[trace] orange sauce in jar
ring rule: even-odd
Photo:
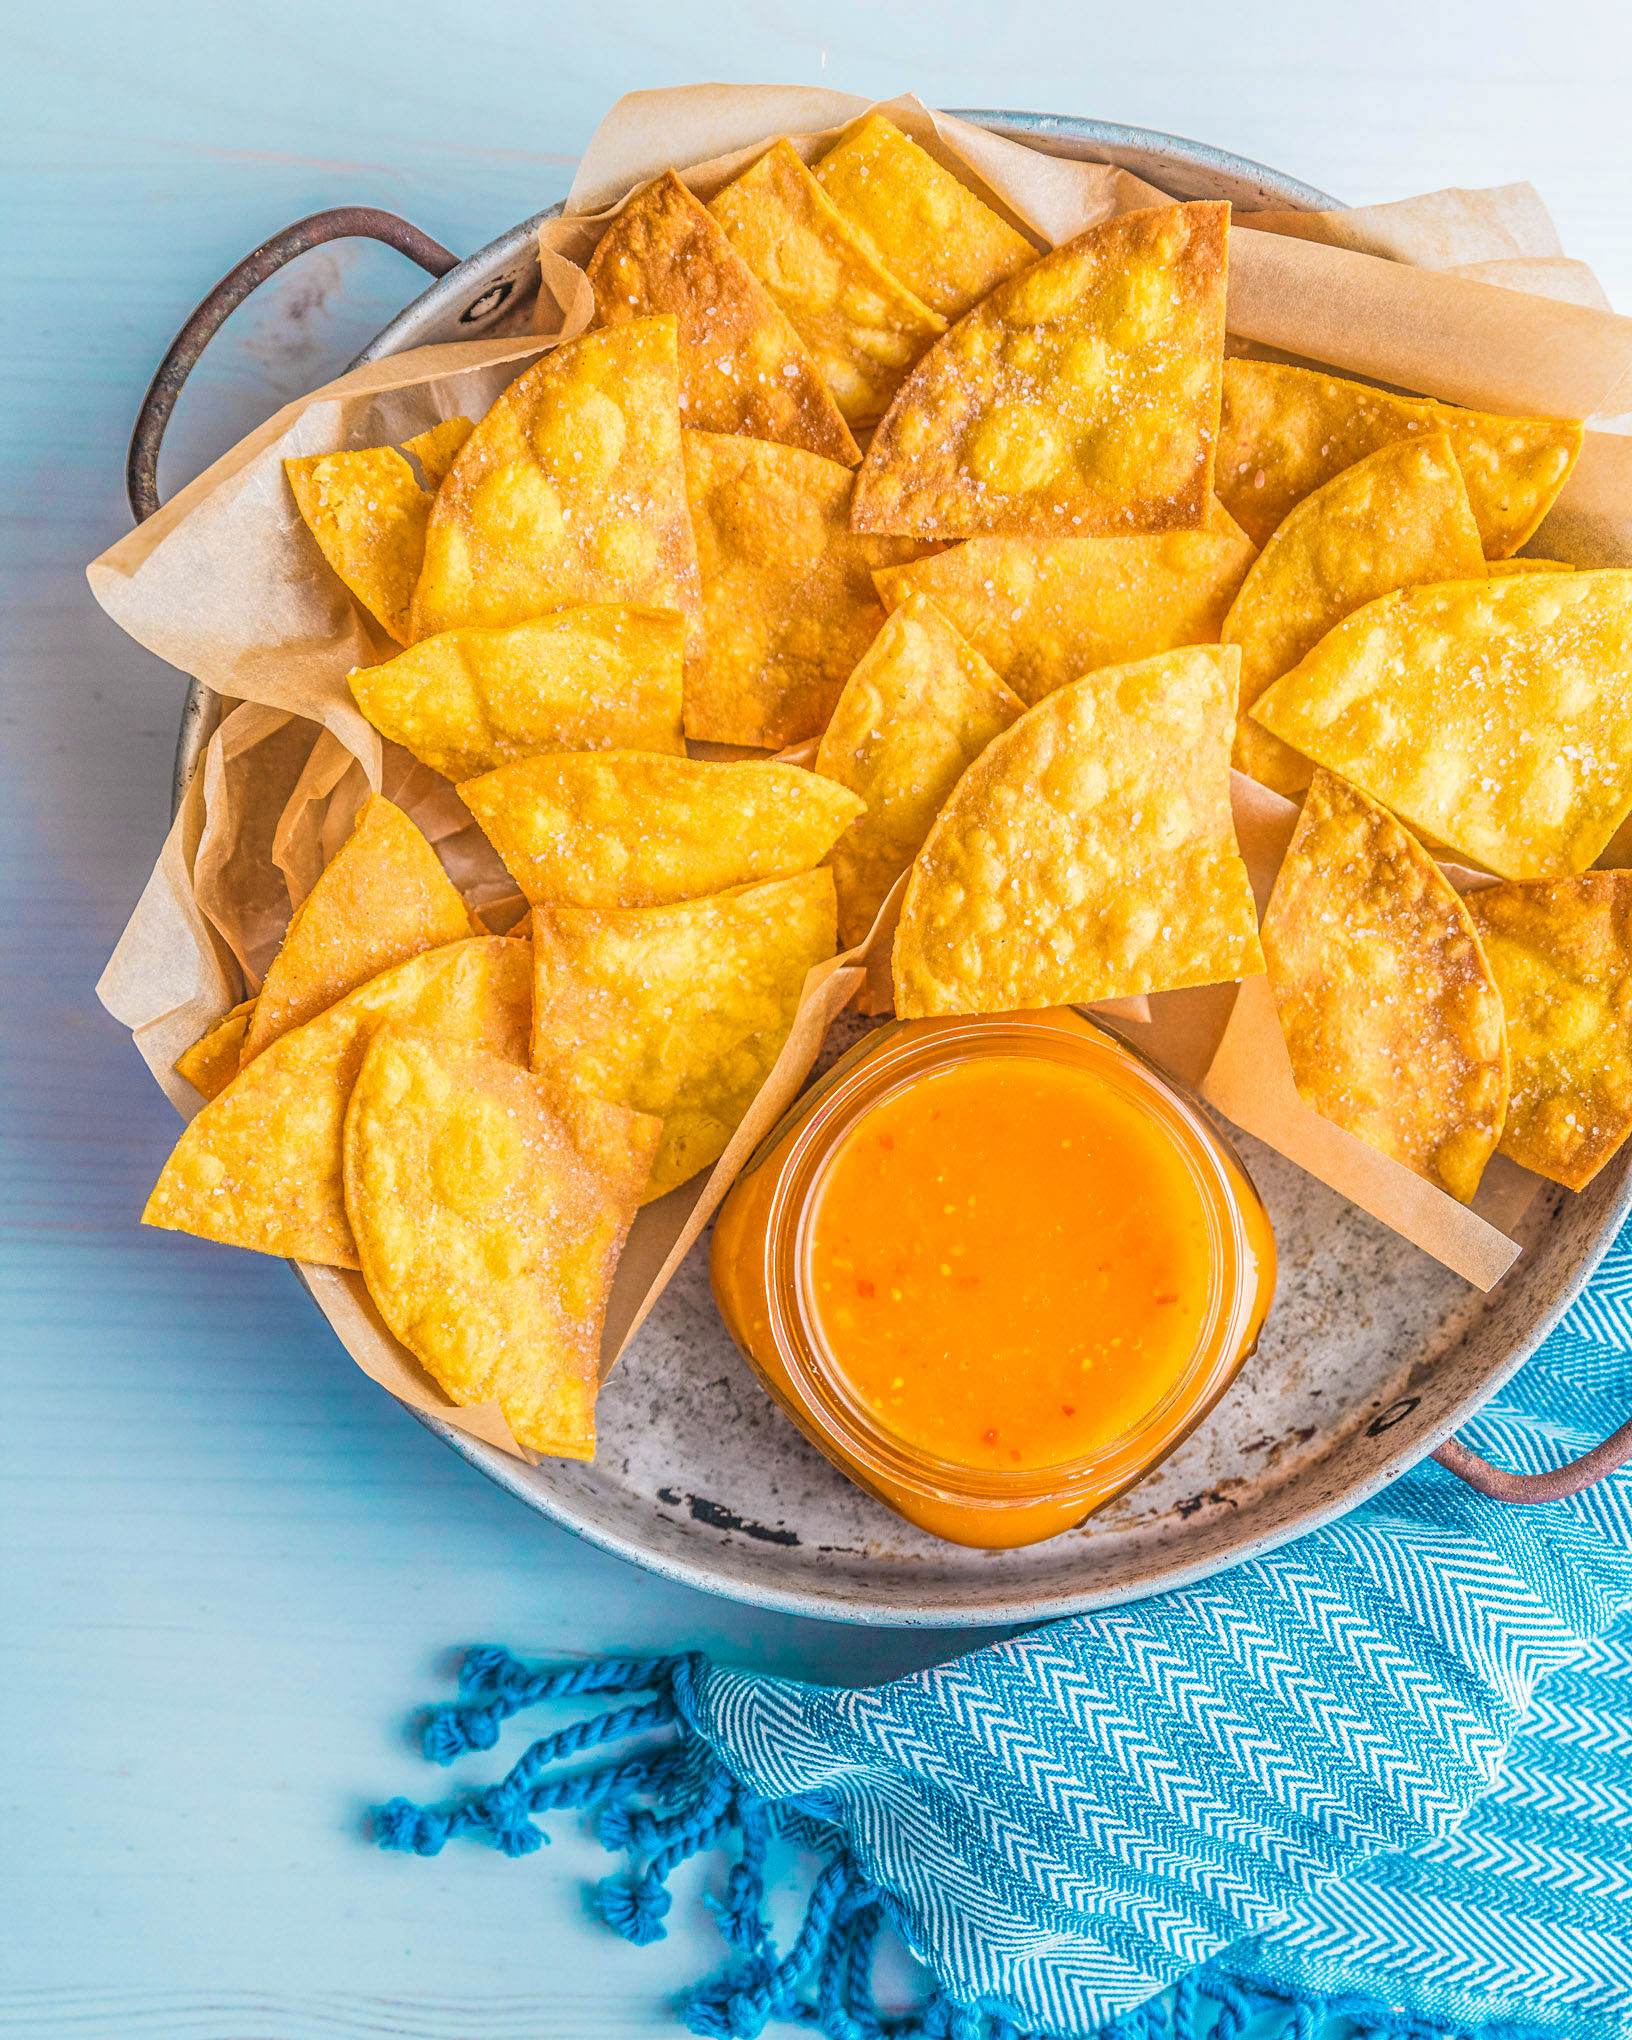
[[[1177,1382],[1196,1347],[1210,1292],[1209,1218],[1194,1176],[1166,1134],[1134,1101],[1089,1070],[1041,1057],[997,1054],[953,1064],[879,1101],[842,1141],[823,1173],[810,1216],[808,1282],[816,1327],[842,1378],[885,1427],[915,1448],[968,1467],[1036,1470],[1071,1462],[1117,1438],[1150,1413]]]
[[[1271,1226],[1245,1170],[1198,1107],[1127,1046],[1070,1010],[947,1021],[894,1022],[873,1032],[798,1101],[738,1177],[716,1220],[710,1273],[723,1318],[766,1388],[811,1441],[868,1492],[921,1527],[948,1540],[992,1548],[1029,1543],[1069,1528],[1149,1472],[1202,1420],[1254,1345],[1274,1289],[1275,1259]]]

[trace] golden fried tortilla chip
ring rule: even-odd
[[[231,1008],[177,1059],[173,1068],[207,1100],[215,1098],[239,1072],[242,1046],[256,1000],[250,998]]]
[[[1104,671],[1054,691],[992,742],[960,779],[912,867],[892,956],[897,1014],[902,1018],[1047,1007],[1240,978],[1262,969],[1252,893],[1232,828],[1228,761],[1239,661],[1234,649],[1195,646]]]
[[[347,682],[358,705],[374,728],[453,781],[472,778],[510,760],[561,749],[624,748],[683,755],[682,716],[684,620],[677,611],[592,603],[566,608],[519,624],[459,627],[422,640],[383,664],[353,670]]]
[[[1226,614],[1256,553],[1249,541],[1215,499],[1204,529],[1125,538],[1032,539],[1008,536],[978,537],[905,566],[876,571],[874,581],[889,608],[915,590],[928,597],[1025,702],[1033,705],[1054,689],[1105,666],[1123,664],[1185,645],[1217,642]]]
[[[782,139],[713,199],[708,209],[740,256],[779,306],[816,361],[844,418],[853,426],[867,426],[882,416],[904,375],[947,324],[878,263],[864,239],[836,208],[787,141]]]
[[[798,766],[756,761],[717,763],[625,752],[555,754],[516,762],[457,789],[529,901],[591,907],[647,907],[720,891],[745,882],[790,877],[818,865],[863,807],[854,794]]]
[[[874,437],[857,478],[853,516],[856,531],[954,539],[985,532],[1097,537],[1202,527],[1209,503],[1220,398],[1228,204],[1208,202],[1130,212],[1096,226],[1001,284],[926,355],[900,389]]]
[[[1321,1115],[1461,1201],[1470,1200],[1502,1130],[1508,1099],[1508,1061],[1501,1000],[1465,905],[1422,846],[1387,813],[1330,773],[1317,771],[1265,914],[1262,938],[1271,986],[1299,1094]]]
[[[1296,795],[1309,783],[1310,765],[1245,715],[1265,689],[1299,662],[1333,626],[1362,605],[1398,587],[1480,577],[1486,573],[1480,538],[1448,436],[1438,431],[1417,439],[1397,440],[1352,465],[1293,507],[1247,575],[1223,628],[1223,641],[1242,648],[1240,713],[1233,758],[1235,766],[1283,794]]]
[[[658,1122],[592,1097],[561,1095],[527,1070],[431,1034],[384,1029],[363,1058],[344,1123],[345,1203],[369,1293],[389,1328],[458,1405],[496,1401],[518,1443],[549,1456],[592,1459],[600,1336],[612,1278],[658,1138]]]
[[[285,460],[284,467],[301,516],[333,570],[395,642],[410,643],[410,604],[421,567],[432,500],[419,485],[408,462],[394,449],[383,447]]]
[[[548,353],[503,392],[472,432],[439,489],[426,534],[424,565],[414,597],[411,642],[458,625],[515,623],[573,603],[619,602],[698,615],[699,596],[680,448],[676,321],[658,316],[588,333]]]
[[[853,476],[848,470],[819,456],[762,441],[687,431],[684,435],[687,486],[702,578],[706,648],[687,664],[685,730],[692,739],[782,748],[820,734],[847,677],[884,621],[871,571],[917,557],[924,551],[916,542],[858,537],[849,528]]]
[[[1577,421],[1504,417],[1389,393],[1310,369],[1234,358],[1226,363],[1215,486],[1226,507],[1257,544],[1263,545],[1294,504],[1352,464],[1397,439],[1443,430],[1450,436],[1487,557],[1502,558],[1514,552],[1530,537],[1561,489],[1581,448],[1584,430]]]
[[[1025,705],[923,595],[908,593],[849,677],[817,752],[815,772],[848,788],[866,803],[866,810],[838,840],[830,860],[838,895],[840,942],[848,949],[866,937],[889,890],[911,864],[957,781],[976,756],[1023,712]]]
[[[407,815],[381,796],[372,796],[359,811],[350,836],[332,858],[293,917],[280,948],[267,973],[241,1050],[246,1065],[284,1032],[316,1016],[351,991],[416,954],[480,932],[428,841]]]
[[[1511,1098],[1499,1148],[1515,1162],[1574,1190],[1583,1189],[1632,1133],[1632,870],[1606,870],[1550,882],[1502,884],[1463,896],[1502,998],[1511,1064]]]
[[[942,318],[958,319],[1003,280],[1035,260],[1038,250],[912,139],[881,115],[871,114],[855,125],[813,166],[814,178],[852,227],[876,262]]]
[[[472,420],[456,415],[405,441],[404,451],[415,456],[432,491],[438,489],[474,428]]]
[[[381,1027],[394,1023],[434,1032],[525,1066],[532,994],[528,945],[502,937],[465,939],[412,958],[367,983],[315,1018],[279,1037],[194,1118],[176,1145],[143,1212],[142,1223],[299,1260],[351,1269],[359,1266],[342,1190],[342,1131],[347,1101],[368,1044]]]
[[[792,1027],[806,973],[836,952],[836,907],[832,874],[825,869],[671,904],[637,909],[582,910],[558,905],[535,909],[533,1067],[559,1086],[658,1115],[664,1125],[643,1202],[662,1195],[717,1160],[766,1079]]]
[[[1349,616],[1253,705],[1253,718],[1293,748],[1349,780],[1417,829],[1508,878],[1562,877],[1593,864],[1632,803],[1632,570],[1618,569],[1434,584],[1381,597]]]
[[[1494,576],[1533,573],[1569,572],[1576,571],[1569,563],[1529,557],[1518,557],[1502,560],[1487,561],[1487,573]]]
[[[679,322],[680,414],[687,427],[783,442],[853,466],[861,454],[816,364],[786,316],[703,206],[671,170],[635,195],[609,226],[587,268],[601,324],[609,326],[654,313],[673,313]]]

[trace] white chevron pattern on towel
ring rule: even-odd
[[[1632,1609],[1632,1472],[1577,1500],[1538,1510],[1502,1510],[1426,1462],[1376,1500],[1294,1546],[1180,1593],[1060,1624],[882,1689],[831,1693],[712,1669],[691,1701],[694,1723],[741,1778],[843,1838],[868,1874],[899,1894],[903,1929],[935,1972],[967,1979],[1026,2026],[1087,2035],[1205,1959],[1246,1980],[1361,1992],[1452,2022],[1504,2022],[1577,2040],[1632,2040],[1632,1627],[1610,1633]],[[1632,1232],[1627,1233],[1543,1349],[1463,1435],[1498,1462],[1533,1467],[1585,1449],[1632,1410]]]

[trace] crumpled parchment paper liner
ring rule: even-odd
[[[580,266],[631,189],[672,163],[704,199],[784,132],[809,160],[869,103],[810,88],[710,86],[634,95],[615,106],[587,149],[563,217],[542,226],[538,336],[422,349],[359,369],[276,415],[89,570],[97,600],[141,643],[238,703],[216,733],[99,989],[181,1111],[199,1104],[169,1065],[260,977],[287,920],[375,787],[412,813],[471,902],[508,927],[524,903],[450,788],[378,738],[351,704],[345,673],[392,651],[328,572],[293,508],[280,469],[286,455],[396,442],[450,415],[478,416],[539,348],[583,329],[594,307]],[[1564,256],[1540,199],[1524,186],[1438,194],[1346,214],[1238,217],[1232,248],[1231,326],[1238,340],[1430,395],[1523,412],[1595,415],[1598,425],[1564,494],[1529,550],[1589,565],[1632,561],[1632,444],[1613,429],[1631,408],[1632,324],[1602,309],[1596,282]],[[1105,1016],[1225,1112],[1474,1281],[1493,1280],[1518,1249],[1505,1236],[1537,1180],[1493,1165],[1486,1217],[1470,1212],[1311,1114],[1296,1097],[1264,980],[1127,1001]],[[876,1008],[885,992],[899,887],[863,947],[810,973],[796,1026],[759,1099],[714,1169],[640,1213],[618,1272],[602,1344],[607,1366],[634,1334],[747,1158],[798,1093],[835,1014],[856,998]],[[1078,163],[995,137],[904,96],[880,108],[1044,246],[1164,194],[1116,166]],[[406,1401],[523,1458],[495,1409],[457,1410],[387,1334],[354,1275],[308,1269],[314,1293],[359,1366]],[[1262,903],[1292,826],[1292,805],[1239,779],[1234,788],[1238,832]]]

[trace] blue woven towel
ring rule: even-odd
[[[602,1886],[602,1914],[631,1940],[661,1935],[668,1873],[683,1858],[720,1844],[735,1853],[718,1907],[732,1957],[686,2008],[693,2032],[749,2036],[791,2017],[837,2040],[1089,2035],[1116,2021],[1126,2033],[1233,2036],[1266,2004],[1282,2004],[1300,2036],[1332,2009],[1389,2032],[1505,2029],[1591,2040],[1632,2035],[1632,1641],[1614,1633],[1632,1607],[1632,1475],[1546,1509],[1509,1509],[1476,1496],[1430,1462],[1339,1523],[1201,1586],[1063,1623],[871,1691],[829,1691],[674,1659],[532,1671],[497,1649],[470,1654],[461,1702],[433,1714],[426,1751],[440,1760],[496,1743],[506,1717],[538,1700],[574,1693],[647,1694],[533,1746],[497,1788],[440,1811],[393,1801],[376,1821],[384,1845],[433,1853],[460,1832],[527,1854],[542,1838],[533,1816],[552,1807],[601,1804],[603,1840],[632,1854],[632,1876]],[[1498,1463],[1531,1469],[1583,1451],[1622,1422],[1632,1401],[1632,1227],[1562,1326],[1464,1436]],[[777,1830],[828,1858],[796,1942],[777,1947],[763,1916],[760,1865]],[[938,1981],[935,1997],[908,2020],[879,2020],[869,1982],[873,1945],[888,1918]]]

